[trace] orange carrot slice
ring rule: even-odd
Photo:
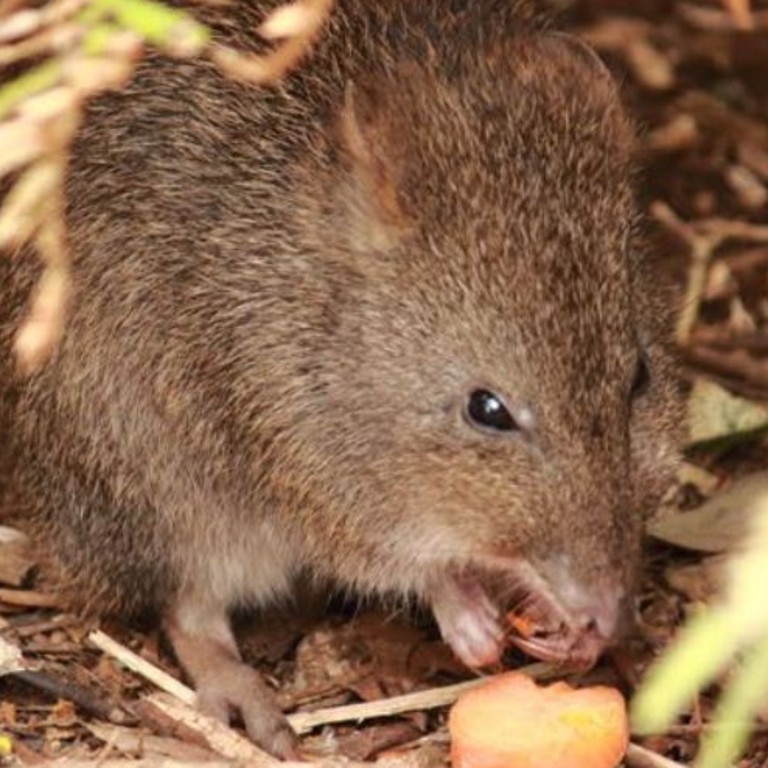
[[[625,702],[617,690],[603,686],[575,689],[562,682],[541,688],[523,673],[511,672],[495,677],[487,683],[462,695],[451,711],[449,719],[453,768],[615,768],[626,751],[629,733]]]
[[[532,620],[524,616],[518,615],[513,612],[509,612],[506,616],[507,622],[518,635],[526,639],[530,638],[533,633],[534,629]]]

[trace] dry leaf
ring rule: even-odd
[[[674,545],[701,552],[719,553],[731,550],[742,542],[749,528],[751,519],[768,497],[768,471],[751,474],[738,480],[696,509],[686,512],[666,513],[650,521],[647,530],[651,536]]]
[[[4,675],[20,671],[24,668],[23,664],[21,651],[14,645],[0,637],[0,678]]]
[[[712,382],[701,379],[695,383],[688,401],[689,425],[689,440],[694,443],[707,441],[757,429],[768,425],[768,409],[743,398],[732,395],[722,387]]]
[[[277,7],[259,27],[259,34],[265,38],[272,40],[303,36],[311,33],[322,19],[323,14],[306,2],[300,1]]]
[[[680,484],[688,484],[693,486],[702,494],[707,496],[713,493],[721,483],[721,479],[716,475],[702,468],[688,462],[682,462],[678,469],[677,476]]]

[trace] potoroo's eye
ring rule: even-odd
[[[466,418],[471,425],[485,430],[491,430],[499,432],[506,432],[518,430],[519,426],[501,399],[493,393],[484,389],[477,389],[470,393],[465,410]]]

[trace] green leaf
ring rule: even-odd
[[[768,689],[768,638],[764,638],[745,658],[742,664],[732,676],[719,701],[713,720],[718,726],[707,733],[704,738],[700,754],[696,762],[697,768],[721,768],[736,760],[745,746],[749,736],[751,722],[765,700]]]
[[[207,28],[197,22],[188,14],[176,9],[172,9],[151,0],[94,0],[94,4],[110,12],[120,24],[133,30],[147,40],[162,47],[174,49],[183,49],[185,54],[191,55],[202,49],[208,41],[209,35]]]
[[[678,639],[662,656],[651,669],[631,705],[631,718],[633,733],[647,734],[661,731],[688,706],[700,689],[708,685],[727,664],[739,646],[739,640],[734,637],[731,617],[724,611],[714,611],[698,615],[682,630]]]
[[[99,56],[109,49],[111,43],[115,35],[120,33],[124,29],[112,23],[103,22],[96,25],[87,31],[83,38],[82,45],[83,52],[88,56]]]
[[[750,512],[751,530],[740,551],[732,557],[728,570],[728,580],[723,602],[704,614],[697,615],[682,630],[679,637],[650,670],[632,705],[632,725],[638,733],[656,732],[663,729],[686,705],[698,691],[705,687],[729,664],[738,665],[722,695],[713,723],[713,730],[705,740],[698,768],[721,768],[730,764],[745,743],[752,718],[758,711],[768,689],[768,613],[765,609],[768,578],[768,499],[764,492]]]
[[[9,82],[0,89],[0,118],[4,117],[10,112],[21,102],[28,97],[41,92],[55,85],[60,80],[62,69],[61,61],[51,59]]]

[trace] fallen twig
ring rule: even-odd
[[[209,58],[228,76],[258,85],[269,85],[279,80],[305,57],[322,28],[332,9],[334,0],[298,0],[275,9],[260,27],[259,32],[265,39],[282,41],[274,50],[266,54],[246,54],[223,45],[214,44],[209,47]]]
[[[80,685],[43,670],[30,668],[23,658],[20,648],[0,637],[0,677],[8,675],[49,694],[57,699],[62,698],[70,701],[93,716],[116,723],[126,722],[126,714],[117,706],[96,695],[91,691]]]
[[[638,745],[630,743],[625,758],[627,764],[633,768],[687,768],[682,764]]]
[[[217,760],[196,762],[158,757],[149,758],[123,758],[92,760],[76,760],[65,758],[59,760],[45,761],[38,764],[41,768],[188,768],[192,765],[196,768],[251,768],[251,763],[246,760]],[[284,765],[275,760],[274,766]],[[295,764],[307,768],[305,763]]]
[[[675,4],[677,15],[692,27],[704,31],[718,32],[751,31],[758,29],[764,29],[768,24],[768,14],[764,11],[752,11],[745,0],[724,0],[725,10],[693,3],[679,2]]]
[[[288,716],[289,721],[298,734],[302,734],[322,725],[344,722],[361,722],[365,720],[446,706],[455,702],[460,694],[487,682],[489,678],[478,678],[464,682],[368,702],[321,709],[304,713],[295,713]],[[553,675],[553,668],[548,664],[536,663],[517,670],[537,680]]]
[[[23,590],[0,588],[0,602],[13,606],[47,608],[59,607],[59,599],[57,595],[48,593],[43,593],[31,590]]]
[[[129,669],[186,704],[191,705],[195,703],[195,692],[172,676],[150,662],[144,659],[100,630],[89,633],[87,640],[95,647],[113,657]]]
[[[87,729],[106,744],[118,749],[122,753],[129,753],[160,757],[188,762],[211,762],[217,760],[217,755],[205,748],[176,739],[146,733],[143,729],[131,728],[114,725],[106,725],[102,723],[86,723]]]
[[[715,373],[726,377],[735,377],[753,387],[765,390],[768,386],[768,359],[753,358],[745,349],[736,349],[725,351],[702,345],[696,345],[690,347],[686,352],[686,357],[689,362],[699,367],[711,370]]]
[[[251,768],[298,768],[305,764],[296,762],[281,762],[259,748],[249,740],[226,725],[165,693],[157,693],[142,699],[136,706],[136,711],[144,718],[161,726],[161,730],[169,730],[193,735],[196,741],[205,745],[217,753],[234,760],[247,761]]]
[[[685,223],[664,201],[654,201],[650,207],[650,214],[659,223],[686,243],[689,249],[689,272],[685,298],[676,329],[676,337],[679,345],[683,347],[687,346],[691,332],[699,314],[699,310],[706,286],[709,265],[716,250],[724,243],[730,240],[741,240],[749,242],[762,243],[768,242],[768,226],[718,218],[702,219]]]
[[[56,699],[62,698],[70,701],[81,709],[98,718],[116,723],[126,722],[127,716],[121,708],[108,701],[101,698],[82,686],[42,670],[35,670],[23,669],[13,673],[15,678],[51,695]]]

